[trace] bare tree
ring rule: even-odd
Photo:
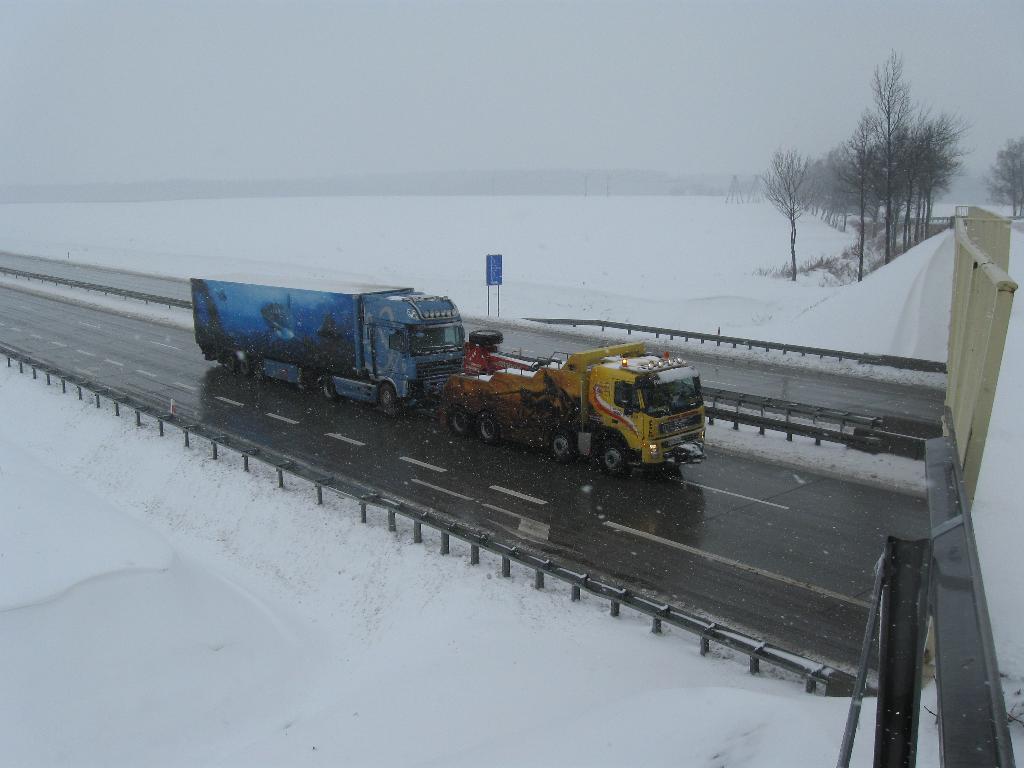
[[[789,219],[791,237],[792,281],[796,280],[797,271],[795,247],[797,231],[796,223],[808,206],[807,192],[808,170],[808,160],[797,151],[793,149],[785,151],[778,149],[773,155],[768,169],[762,177],[762,190],[765,197],[781,213]]]
[[[893,50],[886,62],[880,67],[876,67],[872,87],[875,111],[874,125],[879,148],[885,208],[885,263],[889,263],[893,255],[896,230],[895,196],[898,188],[898,162],[903,142],[909,129],[913,111],[909,84],[903,80],[903,59]]]
[[[991,201],[1011,206],[1013,216],[1024,215],[1024,136],[1016,140],[1008,140],[1004,148],[999,151],[987,179],[987,183]]]
[[[863,281],[866,231],[866,214],[871,201],[871,191],[872,173],[876,163],[877,150],[874,139],[875,131],[872,114],[866,111],[861,117],[856,128],[851,136],[843,145],[843,160],[839,167],[839,178],[856,202],[859,220],[858,257],[858,281]]]

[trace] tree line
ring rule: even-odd
[[[858,281],[864,278],[865,252],[873,244],[880,251],[885,264],[926,237],[936,195],[947,190],[961,168],[964,152],[961,143],[969,126],[961,117],[948,112],[933,113],[931,109],[913,102],[910,84],[904,76],[902,58],[895,51],[875,70],[871,84],[872,104],[863,111],[850,137],[820,157],[810,158],[793,149],[777,150],[761,179],[764,196],[790,221],[792,278],[796,280],[796,236],[798,219],[808,211],[844,231],[851,216],[859,233],[856,251]]]

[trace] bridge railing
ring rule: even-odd
[[[1009,220],[975,207],[959,207],[957,211],[955,230],[955,262],[949,339],[946,405],[951,411],[951,426],[959,437],[958,456],[963,468],[964,484],[970,499],[974,496],[983,455],[1007,332],[1014,293],[1018,285],[1008,275],[1010,228]]]

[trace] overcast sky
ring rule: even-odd
[[[203,0],[199,2],[51,2],[0,2],[0,184],[128,181],[179,178],[243,179],[320,177],[353,172],[564,168],[586,169],[633,168],[685,173],[742,173],[762,170],[772,149],[786,144],[817,154],[845,137],[868,102],[871,72],[893,47],[902,53],[915,98],[938,109],[957,111],[971,122],[969,167],[985,169],[1007,137],[1024,135],[1024,2],[715,2],[386,2],[334,3]]]

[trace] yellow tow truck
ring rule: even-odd
[[[613,475],[627,475],[633,467],[656,469],[704,461],[705,414],[698,371],[681,360],[647,354],[643,342],[611,346],[569,354],[564,360],[539,360],[528,366],[503,368],[489,372],[450,375],[442,392],[441,414],[451,431],[462,436],[474,433],[483,443],[493,444],[505,440],[547,449],[556,462],[567,463],[579,456],[593,457],[604,471]]]

